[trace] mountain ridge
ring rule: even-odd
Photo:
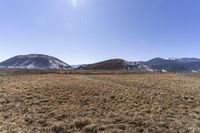
[[[178,58],[171,60],[173,59],[166,59],[157,57],[155,58],[154,58],[145,62],[142,62],[142,64],[144,64],[150,67],[155,71],[159,71],[176,72],[200,72],[200,59],[196,58]]]
[[[9,59],[2,62],[0,62],[0,68],[9,68],[30,69],[37,69],[41,70],[58,69],[62,69],[66,70],[70,69],[79,70],[115,70],[134,71],[163,72],[185,72],[200,73],[200,59],[196,58],[190,58],[186,57],[182,58],[168,58],[166,59],[158,57],[152,59],[147,61],[127,61],[123,59],[111,59],[91,64],[79,65],[71,66],[57,58],[52,56],[41,54],[30,54],[26,55],[21,55],[15,56]]]
[[[28,69],[70,69],[71,67],[71,66],[57,58],[52,56],[41,54],[30,54],[28,55],[18,55],[8,59],[0,63],[0,68],[11,68]]]

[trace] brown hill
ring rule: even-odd
[[[103,62],[98,62],[93,64],[83,65],[78,68],[78,69],[87,70],[123,70],[138,71],[150,71],[152,70],[148,67],[144,65],[137,62],[134,62],[126,61],[122,59],[109,59],[111,60],[101,61]]]

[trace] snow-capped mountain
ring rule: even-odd
[[[145,62],[140,62],[143,64],[151,68],[155,71],[166,72],[194,72],[192,73],[196,72],[200,72],[200,59],[194,58],[181,58],[165,59],[159,58],[155,58]]]
[[[182,58],[170,57],[171,58],[166,58],[166,60],[173,60],[179,62],[185,63],[194,62],[200,62],[200,59],[196,58]]]
[[[13,57],[5,61],[0,63],[0,68],[11,68],[28,69],[39,69],[43,70],[50,69],[69,69],[72,67],[70,66],[64,62],[54,57],[46,55],[38,54],[31,54],[29,55],[21,55]]]
[[[168,57],[170,58],[166,58],[166,60],[177,60],[179,58],[173,57]]]
[[[200,62],[200,59],[196,58],[177,58],[176,61],[183,63],[189,63],[196,62]]]
[[[81,66],[83,65],[71,65],[72,68],[76,68],[75,69],[80,67]]]
[[[108,60],[92,64],[84,65],[81,66],[77,69],[90,70],[118,70],[135,71],[154,71],[151,68],[143,64],[141,64],[137,62],[126,61],[121,59],[110,59],[112,60]]]

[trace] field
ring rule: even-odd
[[[186,74],[153,74],[149,73],[123,74],[114,74],[110,73],[100,74],[83,74],[40,74],[0,76],[0,132],[3,133],[61,133],[74,133],[78,132],[93,133],[97,132],[104,133],[130,133],[146,133],[150,132],[155,133],[186,133],[191,132],[196,133],[200,133],[200,75]]]

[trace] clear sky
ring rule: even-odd
[[[13,56],[33,53],[46,54],[55,56],[70,64],[75,64],[90,63],[112,58],[123,58],[123,59],[136,61],[141,60],[147,60],[156,57],[161,57],[165,58],[170,57],[196,57],[200,58],[200,0],[0,0],[0,61],[2,61]]]

